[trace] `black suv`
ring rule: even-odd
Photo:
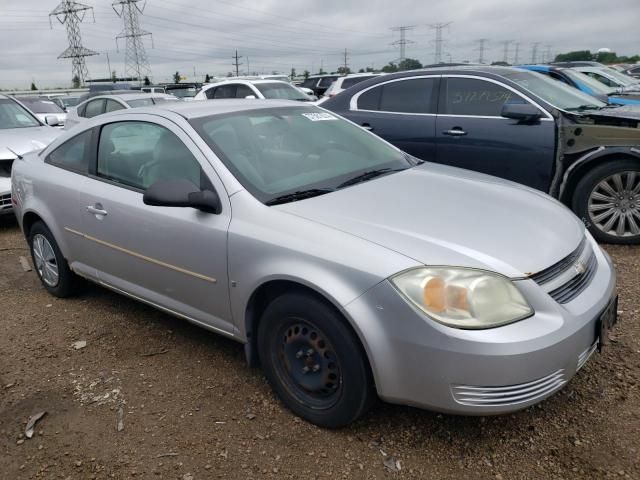
[[[551,194],[572,208],[598,240],[614,243],[640,243],[640,109],[632,106],[611,106],[577,90],[538,73],[507,67],[474,66],[470,67],[436,68],[385,75],[357,84],[323,103],[322,107],[337,113],[380,136],[413,156],[426,160],[474,170],[512,180]]]

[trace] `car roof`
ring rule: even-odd
[[[168,94],[145,92],[141,92],[137,91],[134,93],[116,93],[118,94],[109,93],[107,94],[94,96],[86,100],[105,99],[118,99],[123,101],[140,99],[153,98],[176,98],[175,96]]]
[[[146,107],[116,111],[108,115],[113,115],[129,113],[136,111],[140,113],[148,113],[157,115],[161,110],[173,112],[187,119],[197,118],[228,113],[262,109],[269,109],[289,107],[305,107],[314,106],[292,100],[277,100],[275,99],[266,101],[257,99],[219,99],[215,101],[171,102],[154,108]]]

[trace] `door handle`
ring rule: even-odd
[[[96,215],[106,216],[109,213],[101,207],[103,206],[99,204],[94,205],[96,206],[87,206],[86,208],[89,213]]]
[[[459,127],[455,127],[449,130],[445,130],[442,132],[444,135],[453,136],[462,136],[467,135],[467,132],[463,130]]]
[[[371,131],[375,130],[374,129],[371,125],[367,123],[364,123],[360,126],[366,130]]]

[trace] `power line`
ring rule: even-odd
[[[125,38],[125,68],[124,77],[131,78],[136,78],[140,81],[146,77],[151,77],[151,70],[143,42],[143,36],[151,36],[150,32],[145,31],[140,28],[138,14],[142,14],[146,4],[141,7],[137,4],[141,0],[113,0],[112,7],[118,16],[124,19],[124,29],[116,38],[116,47],[118,39]]]
[[[484,54],[485,56],[486,44],[489,40],[485,38],[477,39],[478,45],[479,46],[475,49],[479,52],[479,58],[478,63],[483,64],[485,59]]]
[[[52,29],[51,17],[55,17],[60,23],[65,25],[69,43],[69,47],[58,56],[57,59],[66,58],[72,58],[72,80],[75,84],[77,78],[80,83],[84,83],[89,76],[84,57],[98,55],[98,52],[88,49],[82,46],[81,34],[79,25],[84,19],[86,12],[91,10],[93,16],[93,7],[88,6],[71,0],[63,0],[49,15],[50,26]]]
[[[406,39],[406,32],[412,30],[417,26],[413,25],[411,26],[404,26],[392,27],[391,30],[400,32],[400,39],[391,43],[392,46],[398,45],[400,48],[400,53],[399,62],[403,61],[406,57],[405,52],[406,54],[406,45],[409,44],[416,43]]]
[[[239,76],[239,68],[242,63],[238,60],[243,57],[242,56],[238,56],[238,52],[236,49],[235,54],[235,56],[231,58],[235,58],[234,64],[233,62],[232,65],[235,66],[236,77]]]
[[[437,64],[442,63],[442,45],[444,41],[442,35],[442,31],[444,28],[449,26],[452,22],[448,22],[446,23],[437,23],[429,25],[429,28],[435,30],[435,38],[434,42],[435,48],[434,59],[434,63]]]

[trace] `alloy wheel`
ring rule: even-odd
[[[44,283],[48,286],[54,288],[59,284],[59,275],[58,262],[52,246],[45,236],[41,234],[36,234],[33,238],[32,242],[33,256],[37,272]]]
[[[624,171],[609,176],[602,180],[593,188],[588,201],[588,210],[591,221],[603,232],[617,237],[640,236],[640,175],[635,171]]]

